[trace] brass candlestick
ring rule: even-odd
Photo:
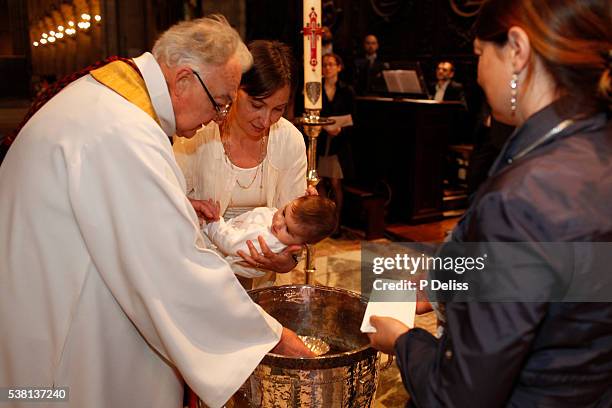
[[[320,180],[317,173],[317,165],[316,161],[317,151],[317,140],[323,126],[331,125],[336,122],[334,120],[320,116],[320,110],[316,109],[306,109],[303,117],[299,119],[299,123],[303,126],[304,132],[307,136],[309,141],[307,156],[308,161],[307,174],[307,184],[316,188],[317,185]],[[310,285],[314,284],[315,263],[314,256],[314,247],[311,245],[306,245],[306,265],[305,269],[306,283]]]

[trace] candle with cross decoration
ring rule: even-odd
[[[304,105],[305,109],[304,116],[299,120],[309,140],[308,151],[308,161],[307,184],[315,187],[319,181],[316,162],[316,151],[317,139],[323,126],[334,124],[333,120],[320,117],[322,105],[321,35],[323,31],[322,27],[321,0],[304,0],[303,7],[303,26],[302,30],[304,38]],[[315,267],[314,262],[314,249],[313,245],[306,245],[306,259],[305,272],[307,284],[314,284]]]
[[[304,97],[305,109],[313,109],[320,110],[322,106],[322,99],[321,94],[322,90],[321,51],[322,20],[321,11],[321,0],[304,0],[303,5],[303,27],[304,49]]]

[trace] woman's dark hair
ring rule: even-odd
[[[546,69],[553,78],[561,94],[571,94],[572,109],[580,108],[584,112],[609,109],[612,97],[610,66],[612,62],[610,53],[612,48],[612,8],[609,0],[519,0],[488,0],[483,5],[475,26],[476,37],[482,41],[493,42],[501,46],[506,43],[508,30],[514,26],[520,27],[527,33],[533,50],[541,59]]]
[[[240,86],[250,97],[264,98],[268,97],[282,87],[287,86],[292,91],[296,75],[295,70],[295,61],[289,46],[278,41],[256,40],[247,45],[253,57],[253,65],[242,77]]]

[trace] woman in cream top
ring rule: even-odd
[[[256,207],[264,206],[281,208],[288,202],[305,193],[307,160],[304,140],[300,132],[288,121],[282,117],[289,100],[294,72],[294,64],[290,49],[278,41],[253,41],[249,46],[254,59],[254,66],[243,75],[236,99],[227,117],[221,124],[212,123],[202,128],[193,139],[177,139],[174,146],[175,156],[185,176],[188,196],[193,200],[211,200],[220,204],[220,213],[226,219],[230,219]],[[277,255],[268,250],[264,240],[264,245],[254,241],[249,254],[244,254],[245,262],[256,267],[278,273],[290,272],[297,263],[293,255],[302,249],[298,246],[291,246]],[[274,284],[275,274],[271,273],[255,282],[247,282],[246,288]]]

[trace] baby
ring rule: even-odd
[[[257,250],[262,252],[257,238],[261,235],[272,252],[278,253],[290,245],[314,244],[329,236],[335,230],[337,222],[336,206],[332,200],[315,195],[298,197],[279,210],[274,208],[258,207],[226,222],[222,218],[205,226],[204,231],[210,240],[225,257],[236,274],[248,278],[261,277],[266,273],[256,268],[243,265],[244,259],[237,254],[238,249],[249,253],[246,241],[251,240]]]

